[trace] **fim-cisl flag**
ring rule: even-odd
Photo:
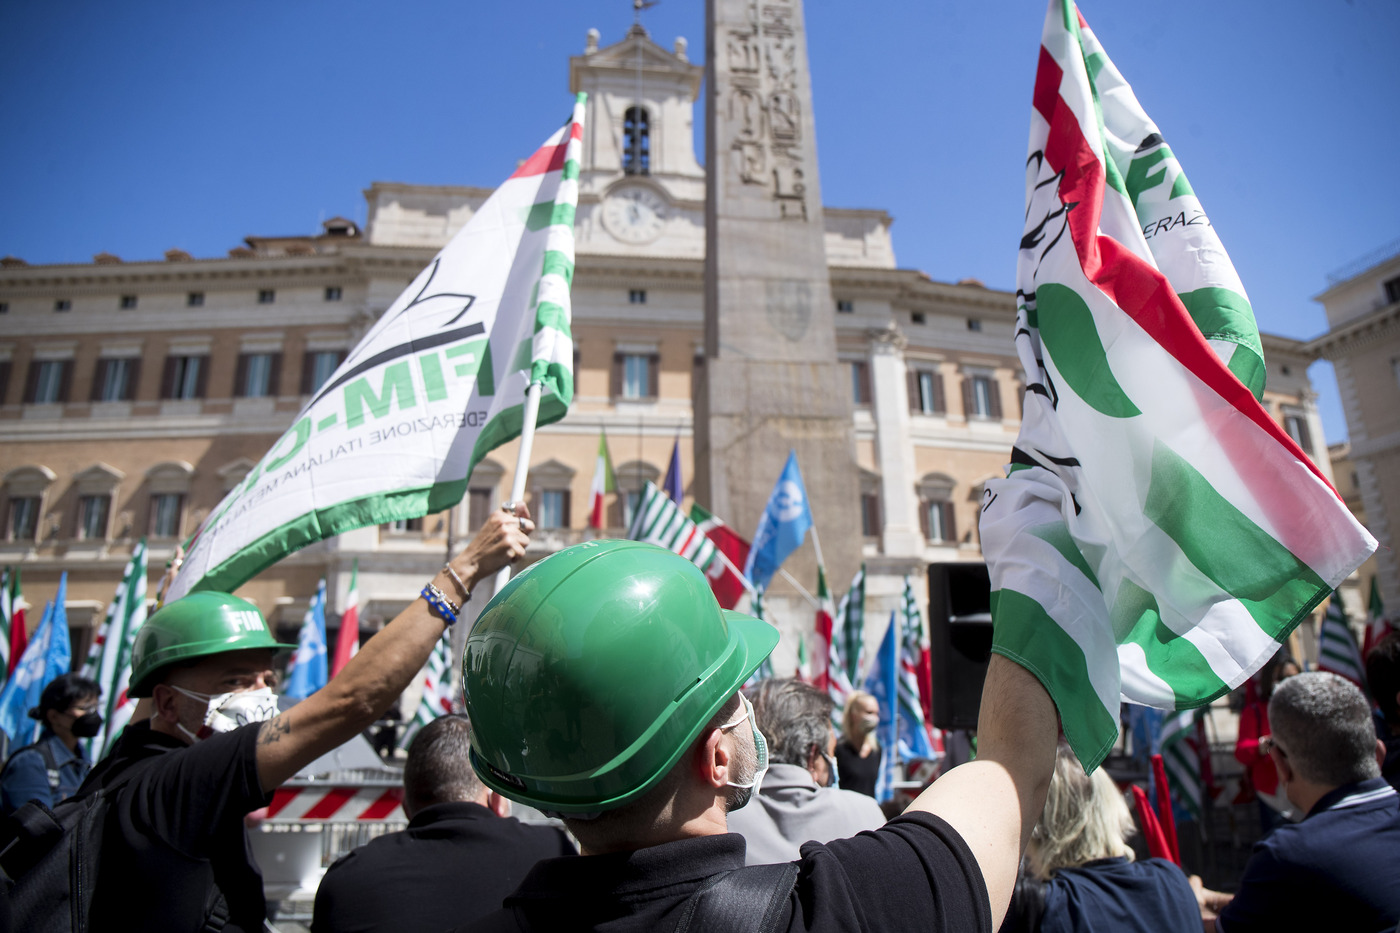
[[[579,95],[570,121],[506,180],[387,310],[251,472],[225,498],[187,544],[187,554],[167,597],[171,601],[197,588],[230,591],[266,567],[303,546],[350,529],[422,516],[457,504],[465,494],[472,469],[490,450],[520,435],[527,387],[542,385],[537,424],[557,422],[566,412],[573,394],[569,289],[574,269],[574,222],[583,115],[583,95]]]
[[[675,502],[653,483],[648,481],[644,487],[627,537],[632,540],[644,541],[667,549],[691,561],[703,572],[707,573],[712,564],[720,561],[713,543],[681,509]]]
[[[1242,683],[1277,651],[1289,632],[1376,547],[1324,477],[1259,403],[1265,372],[1257,327],[1239,279],[1174,155],[1070,0],[1052,0],[1046,19],[1035,86],[1026,179],[1027,211],[1018,264],[1017,354],[1028,379],[1022,424],[1005,478],[987,483],[981,523],[983,549],[991,572],[995,651],[1020,662],[1038,675],[1058,705],[1066,737],[1085,767],[1097,767],[1117,739],[1119,698],[1168,710],[1200,707]]]
[[[147,617],[147,577],[148,569],[146,539],[141,539],[134,549],[85,662],[82,673],[99,684],[101,691],[99,701],[104,723],[96,735],[85,741],[90,761],[102,758],[130,719],[137,702],[127,694],[131,671],[131,654],[137,632]]]
[[[837,727],[841,727],[841,715],[850,696],[859,682],[859,673],[863,665],[865,571],[863,564],[842,599],[834,616],[829,645],[828,676],[828,692],[835,704],[832,715]]]
[[[1333,672],[1352,681],[1366,691],[1366,686],[1363,659],[1354,636],[1339,593],[1333,593],[1324,615],[1318,634],[1318,666],[1320,670]]]

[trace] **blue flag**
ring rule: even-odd
[[[864,687],[878,702],[880,710],[880,721],[876,731],[881,748],[881,763],[876,785],[876,799],[882,803],[893,798],[895,771],[899,756],[898,678],[899,674],[898,651],[896,642],[898,623],[896,614],[892,612],[890,622],[874,663],[866,679]]]
[[[71,650],[65,606],[67,576],[66,571],[61,577],[55,600],[47,604],[37,630],[0,695],[0,726],[11,739],[11,749],[32,743],[39,735],[40,723],[28,717],[28,709],[39,705],[42,691],[52,680],[69,671],[71,663]]]
[[[323,577],[305,615],[299,636],[298,646],[293,659],[286,695],[298,699],[304,699],[328,683],[328,666],[325,621],[326,583]]]
[[[679,438],[677,437],[673,447],[667,472],[663,481],[662,487],[667,496],[679,505],[683,498],[683,483],[681,475],[681,466],[679,450]]]
[[[802,542],[813,522],[805,489],[794,451],[790,451],[789,457],[769,500],[754,537],[743,573],[760,590],[766,590],[773,575],[785,560]]]

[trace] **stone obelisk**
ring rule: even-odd
[[[791,448],[796,451],[833,590],[840,591],[859,567],[862,542],[852,414],[852,377],[846,365],[837,362],[834,306],[830,291],[803,10],[800,0],[707,0],[706,97],[707,144],[706,173],[705,356],[696,403],[696,497],[745,536],[752,535]],[[809,542],[783,565],[809,591],[816,583],[813,549]],[[769,590],[776,595],[795,592],[777,576]]]

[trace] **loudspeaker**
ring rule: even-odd
[[[992,644],[992,624],[990,612],[990,580],[986,564],[979,562],[932,563],[928,569],[933,725],[942,729],[975,729]]]

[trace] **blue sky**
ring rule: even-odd
[[[105,250],[129,260],[154,259],[173,246],[203,257],[222,256],[246,236],[309,233],[332,214],[363,218],[362,190],[374,181],[494,186],[567,114],[567,57],[581,53],[587,28],[600,28],[604,45],[620,40],[631,21],[631,4],[545,0],[511,4],[425,0],[215,4],[4,1],[0,6],[0,178],[0,251],[37,263],[85,261]],[[1087,0],[1080,8],[1179,158],[1243,278],[1263,330],[1304,339],[1326,330],[1317,295],[1330,272],[1399,237],[1397,184],[1400,3],[1390,0],[1179,0],[1169,3]],[[1013,288],[1032,82],[1045,7],[1041,1],[855,3],[811,0],[806,3],[824,203],[836,206],[885,208],[894,216],[897,259],[943,281],[975,276],[994,288]],[[689,38],[692,61],[704,57],[702,0],[665,0],[642,16],[654,38],[668,48],[678,34]],[[1329,443],[1347,436],[1330,367],[1313,367]]]

